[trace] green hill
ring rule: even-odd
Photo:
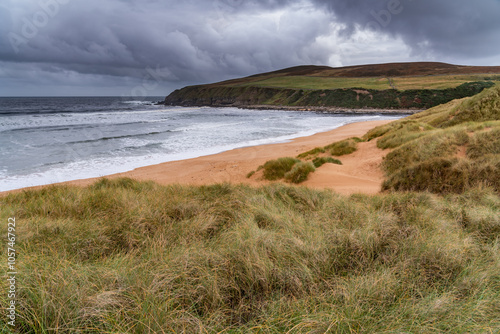
[[[483,67],[461,66],[439,63],[397,63],[393,64],[368,65],[334,68],[323,66],[300,66],[207,85],[189,86],[173,92],[164,100],[167,105],[196,106],[226,106],[249,107],[262,106],[273,107],[316,107],[356,109],[370,108],[381,109],[426,109],[459,98],[475,95],[484,89],[493,86],[495,81],[500,80],[500,67]]]

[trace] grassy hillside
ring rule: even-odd
[[[377,144],[380,148],[390,148],[394,150],[386,156],[383,166],[387,174],[387,180],[384,185],[384,189],[405,190],[425,190],[439,193],[448,192],[462,192],[466,189],[480,185],[490,186],[500,194],[500,88],[491,88],[471,98],[454,101],[375,129],[366,135],[366,139],[379,138]]]
[[[256,189],[244,186],[219,185],[200,187],[163,186],[121,179],[112,181],[104,180],[86,188],[60,186],[12,194],[0,199],[2,222],[15,215],[17,224],[17,333],[227,333],[420,333],[424,332],[493,333],[500,329],[500,253],[498,236],[500,231],[500,197],[489,190],[472,190],[463,194],[443,197],[414,193],[343,197],[330,192],[275,185]],[[9,333],[9,327],[2,317],[0,332]],[[1,291],[7,291],[7,280],[0,280]],[[6,305],[8,294],[0,294],[1,305]],[[6,224],[1,225],[1,234],[6,236]],[[1,248],[6,249],[6,237],[2,237]]]
[[[461,85],[469,82],[492,81],[500,81],[500,75],[491,76],[487,75],[442,75],[438,76],[423,76],[401,77],[391,78],[393,77],[362,77],[356,78],[334,77],[312,76],[282,76],[260,79],[245,83],[226,84],[229,86],[236,87],[249,86],[262,87],[283,88],[315,90],[354,88],[361,88],[377,90],[385,90],[394,89],[402,91],[411,90],[419,90],[430,89],[439,90],[451,88],[455,88]]]
[[[332,107],[350,109],[374,108],[379,109],[426,109],[459,98],[475,95],[485,89],[495,85],[490,81],[465,83],[457,87],[434,90],[427,89],[421,90],[411,90],[399,91],[394,89],[384,90],[357,88],[327,89],[307,89],[281,88],[250,86],[193,86],[174,91],[166,98],[165,102],[170,105],[197,106],[235,106],[242,107],[260,105],[266,105],[271,108],[278,106],[313,107]]]
[[[241,107],[257,105],[306,107],[332,107],[352,109],[370,108],[383,109],[424,109],[448,102],[454,99],[475,95],[486,87],[490,87],[500,80],[500,67],[483,67],[461,66],[439,63],[396,63],[392,64],[366,65],[337,68],[322,66],[300,66],[207,85],[190,86],[173,92],[165,99],[165,103],[171,105],[198,106],[236,106]]]
[[[243,78],[234,79],[212,84],[210,86],[223,86],[243,84],[278,77],[296,77],[300,76],[311,77],[334,78],[356,78],[360,79],[379,78],[394,78],[398,77],[409,78],[426,78],[440,80],[443,78],[451,79],[466,78],[480,78],[480,80],[498,80],[500,73],[500,66],[464,66],[433,62],[412,62],[410,63],[394,63],[351,66],[335,68],[324,66],[299,66],[266,73],[258,74]],[[472,79],[467,81],[477,81]]]

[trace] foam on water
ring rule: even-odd
[[[135,157],[129,156],[121,156],[84,160],[63,164],[57,164],[57,167],[52,167],[45,171],[21,175],[6,176],[4,170],[0,171],[0,191],[4,191],[34,186],[50,184],[74,180],[104,176],[129,171],[138,168],[165,162],[176,161],[188,159],[215,154],[238,148],[277,143],[284,143],[296,138],[313,134],[318,132],[311,130],[294,134],[272,138],[253,140],[230,145],[207,147],[201,150],[186,152],[178,152],[171,154],[147,154]],[[152,144],[145,141],[139,143],[137,141],[128,143],[132,146],[140,148]]]
[[[111,106],[109,111],[102,111],[102,105],[89,107],[89,112],[67,113],[68,103],[64,103],[60,113],[48,108],[51,113],[42,116],[24,113],[14,114],[1,114],[2,109],[0,104],[0,191],[114,174],[149,165],[210,155],[237,148],[266,144],[285,142],[295,138],[330,130],[348,123],[380,119],[396,119],[398,116],[343,116],[304,112],[262,110],[245,110],[235,109],[163,107],[159,106],[144,108],[149,101],[106,101]],[[119,104],[136,106],[134,110],[119,109]],[[85,100],[88,105],[100,101]],[[60,106],[61,101],[50,101]]]

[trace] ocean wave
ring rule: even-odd
[[[127,135],[109,136],[94,139],[90,139],[81,141],[74,141],[68,142],[68,144],[81,143],[87,143],[112,140],[118,139],[133,138],[138,138],[153,135],[161,134],[166,133],[178,132],[180,131],[172,130],[166,130],[164,131],[155,131],[146,133],[136,134]]]
[[[119,122],[116,120],[107,122],[103,122],[103,120],[99,120],[102,122],[97,122],[97,119],[95,123],[83,123],[69,122],[56,125],[40,125],[38,124],[30,126],[28,125],[32,122],[24,122],[23,124],[7,123],[1,123],[0,128],[0,132],[6,133],[11,132],[35,132],[42,131],[47,132],[75,130],[81,130],[96,129],[100,127],[108,125],[117,126],[122,126],[142,124],[153,123],[162,123],[167,120],[138,120],[131,122]],[[50,119],[46,121],[53,123]],[[6,129],[1,129],[3,127]]]
[[[126,104],[143,105],[156,105],[156,102],[151,101],[147,101],[135,100],[133,101],[122,101],[122,103]]]
[[[0,126],[4,149],[0,154],[2,166],[6,171],[0,181],[0,189],[5,190],[37,185],[112,174],[158,163],[193,158],[217,153],[237,148],[288,141],[295,138],[329,130],[347,123],[372,119],[380,119],[380,116],[370,117],[356,116],[344,117],[307,113],[280,111],[263,111],[235,109],[165,107],[150,109],[140,104],[129,104],[135,110],[124,110],[126,105],[118,102],[123,107],[121,111],[111,110],[86,113],[67,113],[37,117],[30,116],[20,117],[0,117]],[[11,160],[14,151],[18,158]]]

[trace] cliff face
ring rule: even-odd
[[[169,105],[188,106],[244,106],[260,104],[264,104],[278,94],[284,91],[294,91],[292,90],[286,90],[269,88],[249,87],[221,87],[199,86],[189,86],[171,93],[165,100],[165,104]]]
[[[256,105],[274,105],[304,107],[312,106],[319,107],[332,107],[356,109],[368,108],[383,109],[426,109],[452,100],[477,94],[486,88],[492,87],[495,83],[489,82],[472,82],[453,88],[438,90],[409,90],[403,91],[393,90],[374,90],[359,88],[324,90],[283,89],[277,88],[254,87],[250,86],[242,87],[215,86],[211,85],[189,86],[173,92],[165,99],[165,105],[186,106],[212,106],[216,107],[225,106],[242,107]]]

